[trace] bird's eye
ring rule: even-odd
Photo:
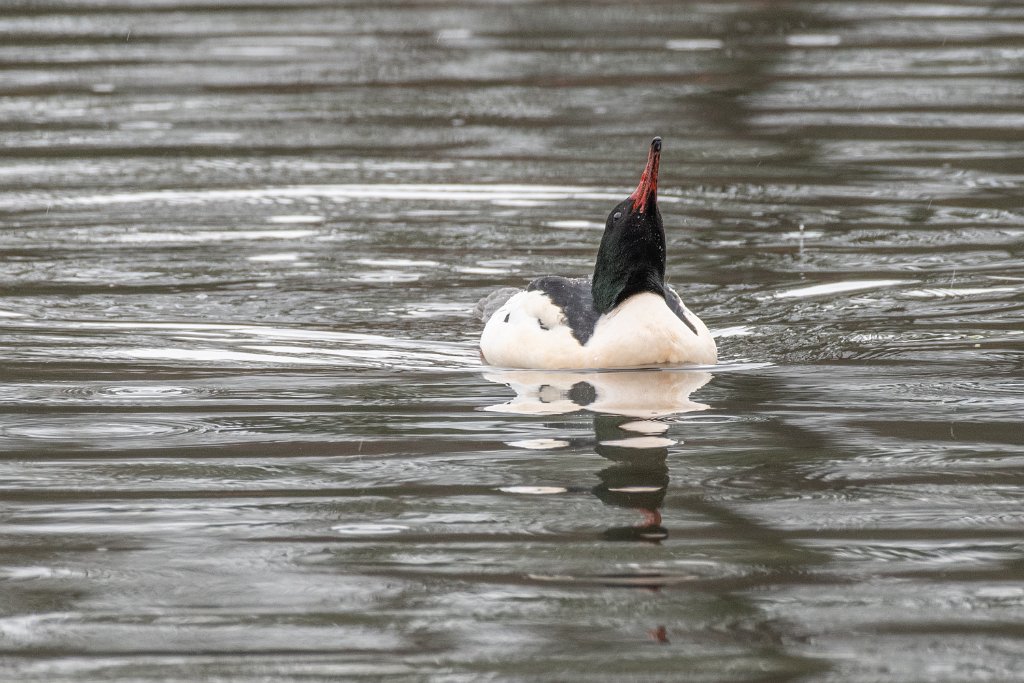
[[[622,212],[618,211],[613,214],[613,220],[617,220],[622,217]]]

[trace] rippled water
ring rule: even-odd
[[[1012,681],[1024,667],[1024,135],[1024,9],[1015,2],[500,3],[9,0],[0,16],[0,499],[0,678],[13,681],[586,680]],[[503,372],[479,366],[472,306],[487,291],[547,273],[587,274],[607,210],[633,188],[651,135],[665,137],[660,204],[668,227],[670,280],[716,333],[723,363],[716,369],[603,373]]]

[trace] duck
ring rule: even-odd
[[[480,300],[475,311],[485,324],[478,344],[482,362],[493,367],[546,370],[628,368],[691,364],[710,365],[717,364],[717,348],[713,337],[699,317],[687,308],[679,294],[666,283],[666,239],[663,221],[658,206],[658,176],[663,140],[656,136],[650,144],[646,163],[636,189],[609,212],[591,277],[543,276],[533,280],[525,289],[503,287]]]

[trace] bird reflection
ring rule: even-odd
[[[662,523],[661,510],[669,483],[668,460],[669,447],[677,442],[663,436],[670,426],[658,418],[707,409],[708,405],[692,401],[689,395],[711,380],[708,372],[684,370],[633,370],[602,372],[567,372],[511,371],[487,373],[484,378],[511,387],[517,394],[511,401],[485,408],[492,411],[521,414],[554,415],[582,411],[593,411],[594,450],[612,463],[597,474],[601,482],[591,490],[604,504],[636,510],[640,513],[640,521],[634,525],[607,529],[602,536],[608,540],[658,543],[669,535]]]
[[[486,407],[485,410],[521,414],[556,415],[583,410],[612,415],[652,418],[708,409],[708,405],[691,401],[689,395],[711,380],[711,374],[703,371],[673,370],[646,370],[575,372],[516,370],[490,372],[484,375],[485,379],[508,386],[516,392],[516,396],[508,402]]]
[[[630,418],[607,415],[595,415],[594,426],[597,439],[596,452],[614,463],[597,473],[601,482],[591,490],[605,504],[637,510],[642,514],[642,521],[634,526],[608,528],[603,535],[607,540],[659,542],[667,537],[668,532],[661,524],[661,509],[669,482],[667,458],[671,440],[648,436],[639,436],[629,430]]]

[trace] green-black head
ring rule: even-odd
[[[665,256],[665,234],[662,220],[657,204],[657,182],[662,142],[660,137],[655,137],[650,146],[647,162],[636,190],[614,208],[609,214],[598,253],[592,283],[592,290],[595,306],[599,313],[606,313],[630,296],[643,292],[652,292],[664,296]]]

